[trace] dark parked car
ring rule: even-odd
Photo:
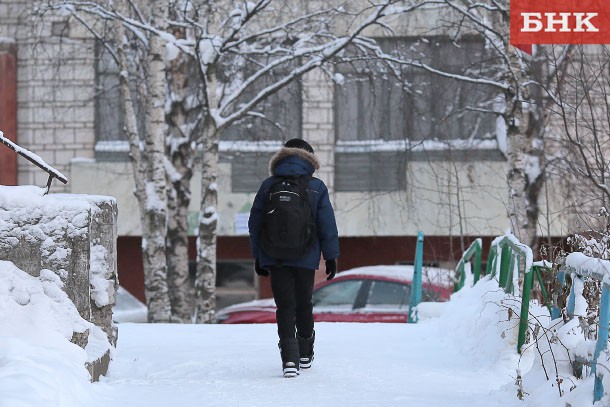
[[[409,311],[413,266],[373,266],[357,268],[339,273],[333,280],[321,282],[315,286],[313,294],[314,314],[315,321],[336,322],[406,322]],[[233,305],[217,311],[218,323],[275,323],[275,306],[273,299],[263,299]],[[452,293],[451,270],[425,267],[423,273],[422,301],[446,301]]]

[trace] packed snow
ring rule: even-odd
[[[19,269],[10,262],[0,261],[0,406],[4,407],[89,405],[94,390],[89,381],[89,374],[85,367],[85,363],[98,359],[110,346],[106,336],[101,329],[80,317],[76,308],[62,289],[62,282],[56,274],[48,270],[41,270],[39,277],[33,277]],[[85,349],[69,342],[74,332],[84,333],[89,330],[88,344]]]
[[[434,304],[435,312],[421,312],[418,324],[368,324],[316,323],[315,359],[311,369],[302,372],[298,378],[285,380],[282,376],[275,325],[197,325],[120,323],[117,347],[107,376],[90,385],[84,365],[87,352],[68,342],[70,329],[81,329],[86,325],[64,301],[60,302],[65,314],[53,312],[51,305],[63,298],[52,273],[46,273],[37,279],[15,271],[11,263],[1,262],[0,271],[0,406],[127,406],[166,407],[169,403],[187,406],[335,406],[448,406],[491,407],[532,406],[592,406],[592,378],[581,380],[563,376],[560,399],[554,374],[546,381],[543,369],[536,362],[541,357],[535,346],[526,346],[521,357],[516,351],[517,312],[520,298],[505,294],[494,279],[485,278],[453,295],[450,302]],[[117,320],[144,316],[142,306],[125,292],[120,292],[116,308]],[[580,341],[575,321],[552,332],[571,346]],[[533,304],[529,311],[545,327],[552,326],[547,309]],[[141,308],[131,315],[125,299]],[[583,342],[579,353],[590,354],[590,344]],[[553,363],[547,360],[547,369],[554,372]],[[609,405],[607,396],[598,405]],[[567,359],[559,358],[558,364],[567,364]],[[518,392],[525,396],[522,402],[517,397]]]
[[[114,281],[111,277],[112,269],[107,260],[108,256],[107,250],[101,245],[95,245],[91,247],[91,264],[90,273],[91,295],[98,307],[102,307],[110,304],[115,295],[114,292]]]
[[[341,273],[342,276],[353,275],[359,275],[363,274],[373,276],[390,277],[404,280],[409,282],[413,280],[414,270],[414,266],[410,265],[385,265],[381,266],[373,266],[357,267]],[[441,282],[446,286],[450,286],[453,282],[448,274],[449,270],[432,267],[423,267],[422,274],[424,282]]]
[[[575,252],[570,254],[566,257],[565,264],[568,266],[576,270],[586,271],[587,270],[592,270],[592,274],[594,274],[605,281],[610,285],[610,261],[597,258],[593,258],[585,255],[579,252]]]

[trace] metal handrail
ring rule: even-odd
[[[6,146],[32,163],[49,174],[49,177],[46,186],[48,192],[52,183],[53,179],[57,179],[64,184],[68,184],[68,179],[60,172],[46,163],[42,158],[28,150],[21,147],[10,140],[4,137],[4,133],[0,130],[0,143]]]
[[[490,275],[495,276],[498,271],[497,263],[498,259],[497,252],[500,249],[499,285],[506,293],[514,295],[515,290],[514,277],[515,264],[522,266],[523,272],[523,284],[521,298],[522,296],[517,346],[517,351],[521,354],[521,349],[525,341],[528,325],[529,304],[535,275],[539,274],[533,265],[533,255],[531,250],[528,246],[521,243],[513,236],[504,236],[493,241],[491,247],[494,252]],[[518,266],[518,272],[522,269]]]
[[[550,269],[545,265],[533,264],[530,271],[524,275],[522,291],[521,296],[522,300],[521,305],[517,349],[520,354],[521,352],[521,348],[525,342],[527,329],[528,329],[528,322],[529,308],[534,281],[534,277],[537,277],[545,305],[549,311],[549,315],[552,315],[552,309],[540,274],[540,270],[545,269]]]
[[[558,314],[557,309],[550,301],[541,276],[541,270],[552,270],[552,264],[545,261],[534,263],[531,248],[521,243],[513,236],[504,236],[495,239],[492,243],[487,260],[486,274],[493,278],[499,273],[498,279],[500,287],[508,294],[514,294],[515,288],[515,280],[514,271],[516,263],[518,272],[523,269],[523,281],[521,297],[521,305],[517,349],[520,354],[524,344],[528,327],[529,308],[532,288],[537,278],[544,302],[551,316]],[[592,367],[589,375],[595,375],[594,388],[594,402],[600,400],[604,394],[602,379],[604,372],[597,372],[597,361],[602,351],[607,349],[610,332],[610,261],[588,258],[590,261],[602,263],[603,268],[599,265],[579,268],[563,265],[560,269],[558,277],[561,281],[566,273],[572,273],[574,279],[579,278],[590,277],[603,282],[603,286],[601,299],[597,340],[593,360],[585,362]],[[474,256],[476,265],[476,240],[462,256],[456,267],[456,273],[460,278],[456,285],[456,291],[463,287],[465,279],[465,271],[464,264]],[[575,289],[573,283],[567,307],[568,316],[573,317],[575,308]],[[475,271],[480,269],[480,265],[475,267]]]
[[[498,246],[501,250],[500,255],[500,262],[499,285],[506,292],[510,294],[514,294],[514,272],[515,260],[518,265],[523,265],[523,276],[527,275],[531,270],[533,259],[533,255],[531,250],[528,246],[521,243],[512,235],[507,235],[497,238],[493,241],[491,247],[497,251]],[[497,273],[497,265],[498,257],[496,254],[492,261],[491,271],[490,275],[495,276]]]
[[[458,279],[458,280],[454,285],[454,292],[458,291],[464,286],[466,278],[465,265],[467,263],[472,263],[472,259],[474,256],[473,284],[476,284],[480,277],[482,246],[482,238],[477,238],[471,243],[469,247],[462,255],[455,269],[455,273]]]

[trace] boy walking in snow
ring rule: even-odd
[[[259,276],[266,277],[270,275],[272,291],[277,308],[276,316],[284,377],[295,377],[301,368],[310,368],[313,358],[313,347],[315,339],[312,298],[315,271],[319,266],[321,252],[326,260],[326,271],[328,281],[334,277],[337,269],[336,260],[339,254],[338,233],[333,209],[329,199],[327,187],[321,180],[311,175],[320,167],[312,146],[302,139],[291,139],[272,158],[269,164],[270,177],[264,180],[256,196],[250,213],[249,224],[250,243],[255,260],[255,271]]]

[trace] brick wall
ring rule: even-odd
[[[320,163],[320,170],[315,174],[325,182],[330,192],[334,191],[334,138],[333,97],[333,82],[326,77],[320,70],[316,70],[307,74],[303,79],[303,138],[314,146],[316,155]]]
[[[17,50],[18,143],[41,156],[45,161],[69,177],[70,161],[74,157],[92,158],[94,142],[94,96],[95,72],[94,68],[95,42],[80,27],[77,21],[67,21],[65,17],[49,13],[40,16],[34,13],[35,5],[44,3],[37,1],[26,2],[11,0],[0,0],[0,36],[14,38]],[[47,174],[20,157],[18,161],[18,184],[32,184],[42,186],[46,184]],[[69,191],[70,187],[56,182],[53,192]]]

